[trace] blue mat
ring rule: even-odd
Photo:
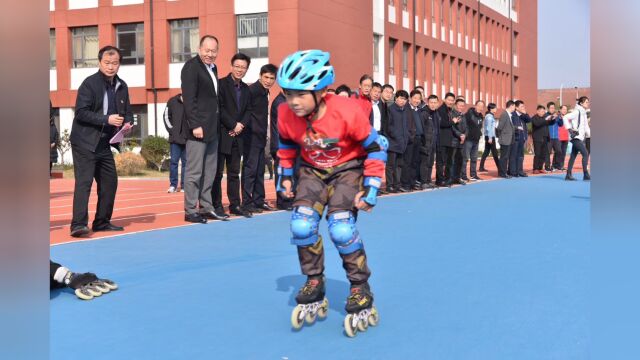
[[[370,281],[380,315],[380,324],[350,340],[343,333],[344,304],[349,287],[336,250],[325,235],[327,289],[330,306],[329,317],[297,332],[291,330],[289,319],[297,289],[306,279],[300,275],[295,248],[289,244],[288,213],[282,212],[228,222],[169,229],[51,247],[51,258],[77,271],[91,271],[117,281],[121,289],[85,303],[67,290],[51,292],[51,359],[491,359],[571,359],[588,357],[587,292],[587,244],[590,234],[590,185],[585,182],[564,182],[561,176],[543,176],[534,178],[492,181],[455,188],[381,198],[373,214],[361,214],[358,222],[373,274]],[[324,220],[320,232],[327,234]]]

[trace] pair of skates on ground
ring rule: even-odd
[[[98,278],[94,273],[74,273],[69,271],[64,280],[65,284],[73,289],[77,297],[83,300],[91,300],[102,295],[118,289],[118,285],[111,280]]]
[[[318,316],[322,320],[328,315],[329,304],[325,294],[325,281],[324,276],[317,276],[315,277],[310,277],[305,284],[299,291],[296,297],[296,301],[298,304],[294,309],[291,315],[291,323],[293,328],[297,330],[301,328],[305,322],[309,324],[313,324]],[[369,326],[376,326],[379,321],[379,315],[373,303],[373,296],[367,283],[361,285],[353,286],[345,307],[347,314],[343,323],[345,332],[348,337],[355,337],[358,331],[365,332]]]

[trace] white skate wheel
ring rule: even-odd
[[[75,290],[75,293],[77,297],[83,300],[90,300],[94,298],[94,296],[90,292],[85,289],[81,288]]]
[[[374,326],[378,325],[379,321],[379,314],[376,308],[374,307],[372,307],[371,313],[368,318],[368,321],[369,325]]]
[[[308,312],[305,317],[305,321],[309,324],[313,324],[315,322],[316,318],[316,314],[312,313],[313,312]]]
[[[99,282],[93,282],[95,283],[91,283],[90,285],[98,290],[103,293],[108,293],[112,290],[110,288],[103,283]]]
[[[301,316],[302,311],[302,307],[298,305],[293,309],[291,316],[291,324],[294,329],[299,330],[302,326],[304,324],[304,320]]]
[[[362,319],[358,321],[357,326],[358,330],[362,332],[366,332],[366,329],[367,331],[369,325],[367,320],[366,319],[362,320]]]
[[[318,311],[318,314],[317,314],[319,318],[323,319],[327,317],[329,307],[329,303],[327,298],[324,298],[323,304],[321,306]]]
[[[345,317],[344,322],[344,324],[345,332],[348,337],[355,337],[357,333],[357,325],[355,328],[352,324],[354,315],[353,314],[349,314]]]

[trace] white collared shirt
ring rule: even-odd
[[[379,101],[372,101],[373,117],[373,127],[377,130],[375,131],[380,131],[381,129],[381,115],[380,110],[378,106]]]
[[[217,95],[218,93],[218,83],[214,72],[213,69],[215,69],[215,64],[210,65],[206,65],[205,63],[205,65],[209,70],[209,74],[211,77],[214,84],[214,88],[216,92]]]

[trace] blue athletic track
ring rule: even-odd
[[[279,212],[224,223],[216,222],[52,246],[50,258],[76,271],[91,271],[117,282],[121,289],[90,301],[78,300],[69,289],[50,292],[50,350],[52,359],[517,359],[582,359],[588,357],[587,288],[587,246],[590,239],[590,184],[582,181],[565,182],[562,176],[548,176],[481,182],[462,187],[382,197],[372,214],[361,213],[358,222],[373,273],[370,282],[380,316],[380,324],[350,339],[343,334],[344,305],[349,286],[334,246],[325,236],[327,291],[330,307],[327,319],[293,332],[289,322],[296,292],[306,279],[300,274],[295,247],[289,243],[289,212]],[[327,235],[326,223],[323,219],[321,233]]]

